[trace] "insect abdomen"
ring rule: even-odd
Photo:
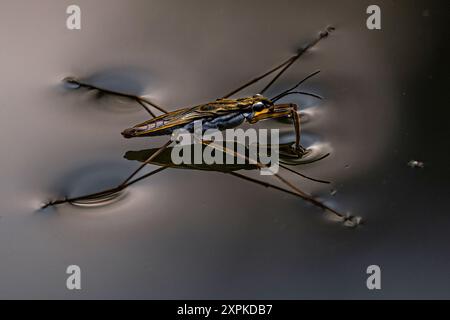
[[[204,132],[207,130],[211,129],[224,130],[233,128],[238,126],[243,123],[245,119],[245,115],[242,113],[237,112],[225,115],[204,120],[200,120],[202,125],[202,131]],[[191,122],[186,125],[183,128],[191,133],[194,132],[194,128],[195,122]]]

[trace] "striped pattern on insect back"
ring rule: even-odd
[[[175,129],[184,128],[191,131],[196,120],[201,120],[206,129],[215,128],[221,130],[234,127],[242,123],[245,119],[246,115],[250,112],[254,103],[266,98],[257,96],[238,99],[219,99],[213,102],[196,106],[191,108],[180,109],[160,116],[137,125],[133,128],[137,129],[143,133],[142,136],[155,136],[171,134]]]

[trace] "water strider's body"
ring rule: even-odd
[[[216,101],[196,106],[189,108],[185,108],[174,111],[136,125],[123,131],[122,134],[125,138],[144,137],[167,135],[171,134],[178,129],[183,129],[193,133],[195,122],[201,122],[203,132],[210,129],[225,130],[237,127],[245,121],[252,124],[262,120],[289,117],[293,119],[296,135],[296,139],[295,144],[291,151],[296,157],[300,157],[307,151],[300,144],[300,120],[297,110],[298,108],[296,104],[274,104],[273,100],[258,94],[250,97],[235,99],[217,99]]]
[[[91,84],[81,82],[74,78],[69,78],[65,80],[76,88],[83,87],[89,90],[97,90],[104,93],[126,97],[139,103],[153,118],[125,130],[121,133],[125,138],[144,137],[171,135],[176,129],[183,129],[193,132],[195,121],[201,121],[203,130],[214,129],[222,130],[234,128],[245,122],[253,124],[266,119],[288,117],[293,120],[296,136],[294,147],[288,146],[287,156],[301,158],[305,155],[306,150],[300,146],[300,119],[297,105],[292,103],[276,104],[277,101],[289,95],[296,94],[302,94],[321,98],[314,94],[295,90],[305,81],[318,73],[318,71],[305,78],[296,85],[272,98],[268,98],[263,95],[289,67],[303,55],[306,51],[328,35],[335,28],[329,27],[315,39],[293,56],[280,65],[229,93],[223,97],[214,101],[200,105],[168,112],[145,98],[124,93],[117,92],[97,87]],[[134,159],[143,162],[141,166],[116,187],[95,193],[77,197],[63,199],[49,202],[44,207],[68,203],[93,202],[109,198],[133,184],[173,166],[170,161],[161,160],[173,141],[169,141],[160,148],[139,154],[127,154]],[[359,220],[354,217],[342,214],[301,190],[275,172],[273,176],[290,189],[287,189],[237,173],[235,170],[241,170],[246,168],[198,168],[194,168],[226,172],[239,178],[267,187],[271,187],[296,196],[332,213],[339,218],[354,225],[358,224]],[[249,97],[234,99],[230,98],[247,87],[274,73],[278,72],[269,83],[259,94]],[[148,164],[155,164],[161,167],[138,178],[134,177]],[[281,166],[286,170],[318,182],[327,182],[307,177],[287,167]],[[149,105],[165,114],[159,116],[155,115],[148,105]],[[217,150],[230,154],[230,150],[222,148]],[[241,158],[246,156],[238,153],[232,153],[233,155]],[[257,162],[255,168],[260,169],[264,166]],[[139,157],[144,153],[144,158]]]
[[[270,99],[260,95],[236,99],[217,99],[216,101],[200,105],[190,108],[185,108],[168,113],[139,124],[122,132],[122,134],[125,138],[167,135],[171,134],[174,130],[182,128],[190,132],[193,132],[195,121],[201,121],[203,130],[214,129],[222,130],[234,128],[240,125],[245,121],[253,124],[263,119],[292,116],[297,107],[295,104],[287,104],[275,105]]]

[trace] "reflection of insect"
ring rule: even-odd
[[[329,35],[333,28],[329,27],[314,40],[292,57],[273,69],[247,83],[216,101],[189,108],[185,108],[174,111],[168,112],[145,98],[104,89],[80,81],[74,78],[67,78],[66,81],[74,87],[82,87],[108,94],[116,95],[132,99],[139,103],[153,118],[123,131],[122,135],[127,138],[168,135],[172,134],[174,130],[182,128],[192,132],[194,121],[201,121],[204,130],[212,128],[222,130],[236,127],[245,122],[253,124],[266,119],[289,118],[293,120],[295,132],[295,143],[287,149],[289,157],[300,159],[309,152],[300,145],[300,119],[297,105],[292,103],[282,104],[276,104],[277,101],[289,95],[300,94],[321,98],[314,94],[296,90],[305,81],[318,73],[318,71],[310,75],[291,88],[269,99],[263,95],[289,67],[293,65],[307,50]],[[147,164],[154,163],[156,159],[167,151],[172,141],[169,141],[161,147],[148,154],[148,158],[142,160],[143,164],[117,187],[96,193],[74,198],[52,201],[48,203],[45,207],[67,203],[74,203],[78,201],[94,201],[101,198],[107,198],[131,185],[143,179],[170,167],[170,164],[164,164],[158,169],[139,178],[134,178]],[[232,170],[228,170],[234,175],[246,180],[273,187],[298,196],[332,213],[347,222],[356,221],[354,217],[347,217],[302,191],[278,174],[273,175],[291,190],[286,189],[238,174]],[[229,98],[253,84],[272,74],[276,74],[269,83],[259,94],[249,97],[234,99]],[[156,117],[149,107],[149,105],[165,114]],[[220,151],[225,153],[232,152],[221,147]],[[200,141],[204,144],[214,145],[209,141]],[[260,170],[264,166],[258,162],[257,166]],[[288,170],[295,173],[292,169],[282,166]],[[243,157],[234,152],[235,156]]]

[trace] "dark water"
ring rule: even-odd
[[[77,1],[82,10],[82,31],[67,31],[65,9],[72,1],[3,1],[0,6],[1,73],[0,82],[1,127],[0,298],[450,298],[449,212],[446,199],[449,193],[448,136],[448,85],[446,13],[443,1],[377,1],[382,9],[382,31],[370,31],[365,27],[367,1],[234,1],[219,3],[208,1]],[[132,187],[115,203],[98,209],[65,205],[45,210],[38,210],[45,201],[63,196],[74,196],[112,186],[127,176],[138,164],[123,157],[127,151],[155,148],[165,143],[164,138],[124,140],[119,132],[149,117],[136,105],[115,97],[97,97],[95,93],[64,88],[60,80],[73,75],[106,88],[144,95],[171,110],[213,100],[282,61],[327,25],[336,26],[336,32],[299,61],[269,93],[276,94],[318,68],[323,73],[306,83],[303,89],[323,95],[325,100],[291,96],[310,116],[302,143],[332,150],[332,156],[320,162],[297,168],[306,174],[334,181],[331,186],[322,186],[288,174],[290,180],[339,210],[363,217],[365,224],[353,230],[327,218],[323,212],[297,198],[239,180],[223,173],[170,169]],[[83,271],[83,291],[74,293],[65,288],[66,266],[77,263]],[[373,263],[382,268],[382,291],[366,290],[366,268]],[[261,127],[282,127],[285,133],[292,129],[285,124],[265,122]],[[408,167],[409,160],[424,161],[424,169]],[[263,86],[247,89],[246,94],[255,93]]]

